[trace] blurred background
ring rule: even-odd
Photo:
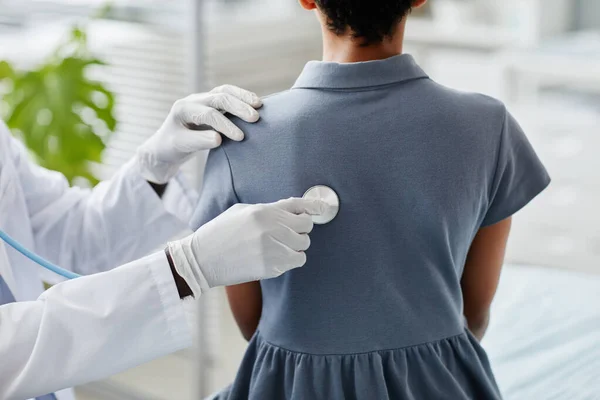
[[[320,30],[315,19],[292,0],[113,0],[0,0],[0,111],[0,115],[31,150],[32,156],[45,166],[64,172],[75,185],[89,186],[112,175],[161,124],[175,99],[228,82],[264,95],[290,88],[306,61],[321,58]],[[555,180],[549,189],[515,218],[507,263],[600,274],[600,214],[596,209],[600,201],[600,120],[600,0],[431,0],[425,8],[415,11],[408,22],[405,52],[412,53],[434,80],[455,88],[485,93],[503,100],[518,119]],[[203,300],[199,339],[204,351],[186,351],[76,390],[80,400],[122,399],[197,399],[231,382],[245,346],[230,314],[223,292],[215,291]],[[195,160],[185,168],[190,180],[201,185],[202,160]],[[65,114],[54,110],[71,110]]]

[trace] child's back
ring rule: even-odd
[[[481,95],[461,93],[442,87],[429,79],[408,54],[379,61],[349,64],[310,62],[292,90],[265,99],[259,123],[251,125],[235,121],[247,134],[244,144],[227,143],[210,154],[203,194],[194,225],[201,225],[235,203],[259,203],[300,196],[309,188],[320,183],[334,188],[342,203],[336,220],[314,229],[306,266],[276,279],[262,282],[263,308],[259,327],[231,391],[231,399],[432,399],[491,399],[500,397],[484,351],[465,328],[460,280],[469,247],[479,228],[506,219],[539,193],[550,181],[521,130],[500,102]]]

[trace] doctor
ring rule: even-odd
[[[180,166],[196,152],[220,146],[219,132],[234,140],[243,140],[243,133],[221,113],[228,112],[250,122],[257,122],[261,100],[254,94],[229,85],[205,94],[193,95],[175,103],[169,116],[157,133],[139,149],[136,156],[109,181],[100,184],[92,190],[71,189],[62,175],[40,168],[28,161],[24,147],[11,136],[4,125],[0,124],[0,228],[29,248],[59,265],[83,275],[95,274],[59,284],[44,292],[42,280],[56,279],[0,241],[0,305],[0,351],[0,399],[74,399],[71,390],[54,391],[99,379],[191,345],[194,300],[213,287],[271,278],[304,264],[312,222],[309,215],[323,212],[322,203],[293,199],[262,205],[237,205],[186,238],[168,244],[167,249],[134,261],[185,230],[196,201],[196,194],[184,184],[177,174]],[[130,263],[108,272],[101,272],[128,262]]]

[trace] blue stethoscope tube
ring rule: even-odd
[[[59,275],[68,279],[75,279],[81,276],[70,271],[68,271],[53,264],[26,248],[13,238],[7,234],[7,233],[0,229],[0,238],[17,251],[29,259],[43,267]]]

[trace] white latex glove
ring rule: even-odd
[[[186,280],[196,298],[211,288],[218,286],[225,286],[277,277],[290,270],[304,265],[306,261],[305,251],[310,247],[309,234],[314,226],[310,215],[319,215],[326,210],[327,205],[321,201],[290,198],[276,203],[251,205],[239,204],[232,207],[215,219],[201,227],[193,234],[179,241],[169,243],[168,248],[176,270],[181,277]]]
[[[159,130],[146,142],[138,149],[136,158],[142,177],[148,181],[159,184],[163,184],[169,181],[177,172],[183,163],[198,151],[207,150],[220,146],[222,139],[220,133],[236,141],[241,141],[244,137],[243,132],[222,114],[227,112],[251,123],[258,121],[259,115],[256,109],[262,106],[262,101],[256,94],[231,85],[223,85],[207,93],[194,94],[175,102],[170,113]]]

